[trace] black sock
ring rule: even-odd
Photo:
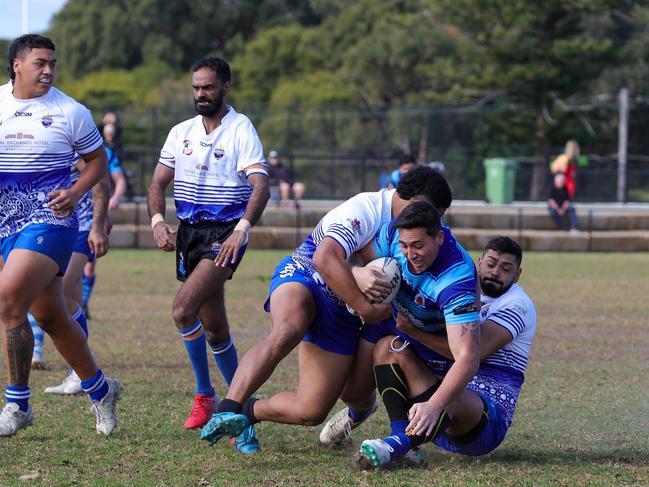
[[[254,414],[254,409],[253,405],[257,400],[257,398],[252,397],[246,401],[243,406],[242,413],[248,418],[249,424],[255,424],[260,422],[257,419]]]
[[[436,383],[431,386],[424,392],[416,396],[409,399],[409,408],[416,403],[419,403],[428,401],[439,387],[441,382],[437,381]]]
[[[390,421],[407,421],[409,408],[408,401],[408,392],[405,375],[398,364],[381,364],[374,367],[376,382],[379,394],[386,408]]]
[[[242,404],[236,401],[230,399],[224,398],[219,404],[216,413],[228,412],[232,412],[237,414],[241,413],[242,409]]]

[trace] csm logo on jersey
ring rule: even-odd
[[[15,117],[30,117],[33,115],[31,114],[33,113],[29,112],[16,111],[14,114]]]

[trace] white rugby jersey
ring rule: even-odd
[[[48,200],[47,194],[56,189],[65,189],[71,186],[70,175],[76,152],[81,155],[88,154],[102,146],[102,139],[87,108],[53,87],[44,96],[28,99],[17,99],[12,95],[13,86],[11,82],[0,87],[0,238],[15,234],[31,223],[47,223],[75,228],[78,224],[75,211],[68,218],[57,218],[51,210],[43,206]]]
[[[499,350],[487,358],[483,363],[502,369],[511,369],[524,374],[528,360],[536,327],[536,311],[533,303],[522,287],[515,284],[504,294],[496,299],[482,294],[481,299],[480,324],[486,321],[492,321],[508,330],[514,338]]]
[[[247,170],[250,166],[257,164],[266,165],[262,145],[253,124],[245,115],[237,113],[232,107],[228,106],[229,111],[221,121],[221,125],[207,135],[200,115],[179,124],[172,128],[161,151],[159,163],[174,170],[174,199],[178,218],[189,223],[208,221],[226,222],[242,217],[253,189],[246,177],[255,172],[266,174],[266,171],[257,169]]]
[[[294,251],[293,259],[311,271],[317,272],[311,258],[319,245],[325,237],[332,237],[343,249],[347,258],[370,243],[381,227],[381,226],[391,221],[391,206],[394,189],[383,189],[377,192],[371,192],[361,193],[349,199],[326,214],[303,244]],[[327,286],[325,291],[330,298],[339,299]]]

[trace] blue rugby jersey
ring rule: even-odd
[[[0,87],[0,238],[15,234],[31,223],[44,223],[76,228],[78,224],[76,212],[65,218],[57,218],[53,211],[43,206],[48,200],[47,194],[56,189],[66,189],[71,187],[71,167],[75,160],[75,152],[83,156],[99,148],[102,144],[102,140],[88,109],[52,86],[44,96],[28,99],[17,99],[12,95],[13,86],[10,82]]]
[[[401,251],[399,243],[399,231],[394,226],[394,221],[383,226],[374,239],[374,246],[378,257],[390,256],[398,260],[402,270],[402,282],[393,304],[395,309],[409,318],[415,326],[429,332],[437,332],[442,330],[444,325],[455,325],[479,321],[478,309],[477,272],[474,264],[469,255],[456,240],[448,227],[442,226],[444,241],[435,260],[430,267],[420,274],[414,274],[409,270],[407,259]]]
[[[266,174],[266,170],[248,169],[253,165],[259,164],[266,165],[261,142],[251,121],[244,115],[236,112],[232,107],[228,106],[229,111],[221,121],[221,125],[207,135],[200,115],[173,126],[161,151],[159,163],[174,170],[174,197],[177,215],[180,220],[192,224],[206,221],[221,222],[231,221],[243,216],[252,191],[252,187],[246,177],[256,172]]]

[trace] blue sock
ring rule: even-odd
[[[215,393],[210,380],[205,334],[202,330],[202,324],[198,320],[196,323],[182,330],[178,330],[181,336],[192,366],[194,372],[196,383],[195,393],[213,396]],[[200,330],[200,335],[192,339],[185,338],[198,332]]]
[[[44,352],[43,348],[44,340],[44,331],[40,327],[35,319],[31,313],[28,313],[27,315],[32,331],[34,338],[34,344],[33,355],[42,360],[44,357]]]
[[[397,435],[401,433],[405,433],[407,425],[408,425],[410,421],[406,419],[407,420],[391,420],[390,423],[391,431],[392,435]]]
[[[89,334],[88,331],[88,326],[86,316],[81,307],[82,306],[78,306],[76,312],[72,315],[72,319],[80,326],[84,333],[87,338]]]
[[[230,336],[227,341],[214,345],[209,345],[216,363],[226,383],[230,385],[236,371],[238,364],[237,352],[233,341]]]
[[[372,408],[359,411],[351,407],[348,407],[348,414],[351,419],[353,423],[358,423],[366,419],[368,415]]]
[[[7,385],[6,388],[5,395],[7,403],[12,402],[18,404],[21,411],[26,412],[29,406],[30,390],[29,386],[15,386]]]
[[[92,401],[100,401],[107,394],[109,389],[108,384],[104,375],[100,368],[95,375],[95,376],[90,379],[81,382],[82,390],[87,393]]]
[[[400,457],[406,454],[411,448],[411,442],[409,437],[404,433],[400,433],[383,439],[383,440],[391,446],[394,451],[390,453],[390,458],[393,459]]]
[[[83,284],[82,293],[82,297],[83,305],[87,307],[90,298],[92,293],[95,282],[95,275],[87,276],[84,273],[82,280]]]

